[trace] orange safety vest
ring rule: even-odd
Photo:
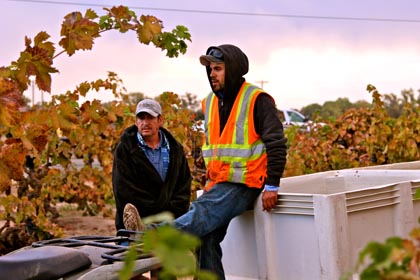
[[[220,126],[218,104],[217,99],[213,93],[203,100],[202,104],[203,112],[205,112],[205,119],[206,141],[203,146],[202,150],[204,159],[207,167],[207,180],[205,188],[207,191],[214,185],[221,182],[229,182],[242,183],[250,187],[257,188],[261,188],[264,183],[266,176],[267,158],[265,146],[260,137],[255,131],[254,118],[254,107],[256,98],[262,91],[261,89],[248,83],[244,83],[241,88],[237,96],[224,129],[220,135]]]

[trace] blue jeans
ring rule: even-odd
[[[225,279],[222,261],[222,250],[220,244],[223,240],[226,234],[229,223],[235,217],[241,214],[247,210],[253,209],[255,201],[261,192],[261,189],[247,187],[242,184],[224,182],[215,185],[207,192],[206,192],[191,204],[189,211],[183,215],[174,220],[174,224],[177,229],[192,234],[201,238],[202,245],[199,251],[198,259],[200,264],[200,269],[208,270],[216,274],[219,279]]]

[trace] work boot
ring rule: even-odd
[[[133,204],[129,203],[127,203],[124,208],[123,213],[123,222],[126,230],[139,231],[143,231],[147,228],[146,227],[142,222],[139,213],[137,209]]]

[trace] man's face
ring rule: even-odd
[[[137,115],[135,123],[139,131],[143,138],[154,137],[158,135],[159,127],[163,124],[163,120],[162,116],[153,117],[153,116],[145,112],[142,112]]]
[[[211,62],[209,66],[210,68],[210,77],[212,86],[214,91],[216,92],[221,91],[224,89],[225,83],[225,63],[221,63]]]

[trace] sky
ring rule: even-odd
[[[373,84],[382,94],[395,93],[398,97],[403,89],[420,90],[420,0],[325,0],[321,1],[305,0],[228,0],[199,1],[193,0],[154,0],[136,1],[80,0],[76,1],[0,0],[1,15],[0,20],[0,66],[7,66],[19,57],[19,53],[23,50],[25,36],[32,38],[40,31],[46,31],[57,48],[57,53],[61,50],[58,44],[61,24],[65,15],[74,11],[84,11],[90,7],[100,14],[106,13],[101,8],[113,5],[127,5],[139,15],[154,15],[162,21],[166,31],[170,31],[178,25],[183,25],[189,29],[192,39],[188,44],[187,53],[176,58],[169,58],[159,49],[138,43],[135,33],[122,34],[116,31],[102,33],[102,37],[96,40],[92,51],[78,52],[71,57],[62,54],[53,62],[59,73],[53,75],[52,94],[57,94],[72,90],[81,82],[106,78],[108,71],[116,72],[123,82],[127,92],[141,92],[150,97],[154,97],[165,91],[171,91],[180,95],[191,93],[202,99],[211,91],[206,75],[205,69],[199,62],[199,56],[205,53],[208,47],[227,43],[237,45],[247,55],[250,62],[250,71],[245,77],[248,82],[256,84],[273,96],[278,107],[299,109],[313,103],[321,104],[341,98],[347,98],[352,102],[359,100],[372,101],[371,95],[366,91],[367,84]],[[87,98],[108,101],[114,97],[109,94],[91,94]],[[35,104],[41,100],[41,93],[36,89]],[[49,93],[44,93],[44,101],[50,98]],[[31,93],[25,92],[25,96],[31,97]]]

